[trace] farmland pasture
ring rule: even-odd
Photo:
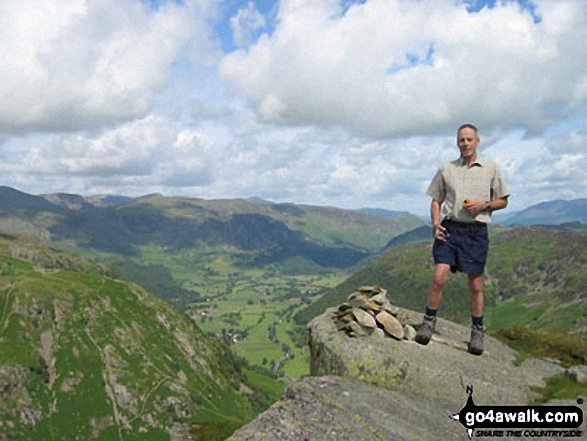
[[[281,264],[251,265],[257,256],[255,252],[228,250],[222,247],[202,247],[173,252],[156,245],[151,244],[140,247],[139,255],[130,259],[136,267],[147,273],[150,268],[166,268],[173,283],[177,284],[183,295],[172,295],[167,292],[157,293],[190,316],[206,334],[222,339],[231,346],[235,354],[244,358],[250,365],[270,371],[279,376],[286,375],[294,379],[309,374],[309,355],[305,339],[305,328],[293,321],[293,314],[317,299],[325,292],[342,282],[353,270],[321,270],[316,273],[314,265],[307,266],[297,258]],[[124,278],[127,262],[123,263],[120,256],[101,254],[100,260],[105,261],[120,276]],[[141,272],[131,280],[141,283]],[[300,271],[315,271],[305,274]]]

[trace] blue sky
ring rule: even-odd
[[[587,4],[580,0],[357,0],[131,0],[123,2],[115,0],[8,0],[0,3],[0,31],[2,98],[0,102],[0,183],[36,194],[55,192],[141,195],[154,192],[203,198],[260,197],[276,201],[358,208],[368,206],[427,214],[429,202],[424,190],[440,165],[457,157],[454,129],[464,122],[474,122],[481,130],[481,154],[499,163],[513,192],[509,209],[520,209],[545,200],[587,197],[587,72]]]
[[[215,30],[220,40],[222,48],[224,52],[231,52],[237,48],[233,39],[233,34],[230,21],[231,18],[237,15],[238,11],[252,3],[258,12],[267,18],[267,23],[255,33],[255,40],[262,34],[271,34],[275,28],[275,20],[277,11],[279,4],[279,0],[258,0],[254,1],[246,0],[225,0],[220,2],[220,18],[215,25]],[[469,13],[477,13],[481,11],[485,8],[491,9],[497,6],[509,3],[517,4],[521,11],[525,11],[531,15],[535,23],[539,23],[541,18],[537,11],[537,7],[534,2],[525,0],[462,0],[454,2],[464,4]],[[341,14],[343,15],[354,5],[361,5],[365,4],[367,0],[341,0],[340,3]],[[159,4],[156,0],[151,0],[149,4],[157,8]]]
[[[254,6],[255,10],[259,12],[262,16],[266,18],[266,24],[254,32],[253,43],[261,35],[265,33],[270,34],[274,31],[275,21],[278,4],[278,0],[258,0],[253,2],[238,0],[225,0],[220,3],[220,18],[217,22],[214,28],[217,33],[223,52],[232,52],[237,48],[233,36],[233,31],[231,25],[231,18],[235,17],[241,9],[246,8],[251,2]]]
[[[538,23],[542,20],[540,15],[538,12],[538,8],[535,2],[526,0],[500,0],[502,1],[495,0],[463,0],[462,3],[466,4],[468,12],[475,13],[480,11],[484,8],[492,9],[500,5],[517,4],[522,11],[527,11],[532,16],[534,23]]]

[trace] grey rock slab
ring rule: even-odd
[[[436,441],[440,439],[467,440],[465,428],[459,423],[451,420],[449,416],[460,411],[467,399],[464,392],[461,405],[402,392],[389,390],[351,378],[325,376],[327,377],[307,377],[290,385],[281,401],[277,402],[255,420],[234,433],[228,440],[233,441],[250,441],[273,440],[293,441],[308,440],[348,440],[361,441],[386,440],[409,441],[417,440],[428,441]]]
[[[455,403],[461,403],[467,385],[473,385],[475,392],[475,401],[477,405],[492,404],[507,405],[526,404],[535,396],[530,390],[527,378],[519,367],[513,365],[518,353],[490,336],[486,336],[483,356],[473,356],[466,351],[466,343],[469,338],[470,328],[438,318],[435,337],[426,347],[413,342],[390,339],[350,339],[345,334],[337,332],[331,318],[333,309],[325,313],[308,323],[308,338],[311,354],[310,373],[315,376],[334,375],[353,377],[391,389],[405,391]],[[409,322],[421,323],[423,315],[402,309],[397,316],[407,318]]]
[[[390,390],[347,377],[324,376],[320,377],[307,377],[290,384],[282,398],[254,420],[235,432],[227,441],[335,441],[343,440],[362,441],[432,441],[445,440],[464,441],[469,440],[464,427],[450,417],[461,410],[466,403],[466,395],[464,391],[462,402],[457,404],[404,391]],[[538,439],[546,441],[564,439],[559,437],[526,438],[504,436],[481,438],[491,440],[505,440]],[[574,401],[554,400],[546,405],[577,405]]]
[[[534,358],[524,360],[520,367],[526,377],[528,384],[531,386],[542,388],[546,387],[548,379],[554,376],[565,374],[568,371],[563,367],[555,363],[540,359]]]
[[[543,386],[547,378],[562,373],[572,374],[560,366],[544,360],[528,359],[519,367],[514,364],[518,354],[492,337],[486,336],[484,354],[478,357],[468,354],[466,349],[470,328],[437,318],[435,336],[426,347],[411,341],[399,341],[388,338],[352,338],[341,332],[336,332],[335,307],[309,323],[307,328],[311,357],[310,371],[313,376],[291,383],[282,399],[250,423],[238,430],[228,439],[232,441],[293,440],[351,440],[355,441],[380,440],[469,440],[463,426],[449,417],[463,409],[467,399],[467,386],[473,386],[475,405],[509,405],[526,404],[535,397],[530,386]],[[422,314],[399,308],[397,316],[406,329],[421,324]],[[572,405],[574,401],[546,403]],[[353,321],[348,324],[362,330],[359,324]],[[521,439],[504,436],[500,440]],[[376,327],[372,336],[382,329]]]

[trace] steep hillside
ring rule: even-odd
[[[91,439],[157,440],[188,439],[189,434],[196,439],[221,439],[255,414],[250,399],[251,390],[244,385],[242,375],[230,352],[218,341],[209,339],[186,317],[137,286],[107,277],[105,269],[72,254],[3,234],[0,240],[0,440]],[[216,428],[216,435],[210,435],[210,427]]]
[[[349,267],[368,256],[367,252],[349,245],[335,246],[328,246],[307,239],[301,232],[288,228],[285,223],[268,216],[256,214],[233,214],[225,218],[207,213],[199,219],[192,219],[178,215],[172,215],[149,204],[135,204],[118,208],[96,208],[90,211],[78,211],[70,213],[65,219],[49,228],[53,240],[73,241],[79,245],[102,251],[132,256],[137,254],[140,246],[151,244],[163,247],[172,253],[203,246],[214,247],[228,246],[238,250],[256,253],[255,260],[262,264],[272,261],[277,261],[297,255],[326,267]]]
[[[432,226],[426,225],[415,229],[399,235],[391,239],[387,244],[384,249],[385,250],[412,242],[419,241],[431,238],[433,233]]]
[[[486,316],[491,331],[510,325],[527,324],[533,329],[563,332],[570,332],[587,335],[587,234],[536,227],[517,227],[509,229],[497,229],[493,231],[485,280]],[[402,307],[419,311],[425,306],[428,287],[433,273],[433,265],[430,247],[431,239],[392,248],[370,264],[357,272],[344,282],[297,315],[297,322],[306,322],[323,312],[326,308],[342,303],[345,296],[357,286],[378,284],[386,288],[391,301]],[[445,318],[464,323],[469,320],[469,297],[465,275],[450,276],[446,286],[440,313]]]

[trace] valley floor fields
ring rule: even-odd
[[[140,248],[140,256],[129,258],[146,272],[163,268],[169,271],[170,287],[166,293],[156,293],[181,309],[196,322],[205,333],[225,341],[237,355],[242,357],[251,365],[278,377],[296,379],[309,374],[309,354],[305,334],[305,327],[292,321],[294,314],[346,279],[353,270],[327,270],[313,266],[307,262],[296,258],[276,264],[256,264],[255,254],[219,248],[193,249],[178,253],[171,253],[152,244]],[[100,260],[107,262],[112,269],[122,277],[129,278],[124,272],[127,264],[122,265],[119,255],[102,256]],[[140,279],[143,272],[133,273],[134,281],[150,289],[149,284],[142,283],[147,277]],[[181,286],[181,292],[174,297],[171,292]]]

